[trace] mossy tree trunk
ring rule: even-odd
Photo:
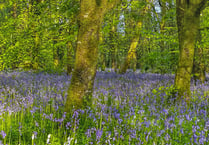
[[[135,20],[132,21],[136,24],[133,27],[133,25],[131,26],[134,31],[135,31],[134,35],[131,40],[131,42],[128,53],[123,64],[120,69],[119,73],[124,74],[122,73],[126,73],[127,70],[130,66],[135,72],[136,68],[137,56],[136,52],[136,48],[137,48],[140,37],[140,33],[142,28],[143,23],[143,19],[145,15],[149,9],[150,8],[149,5],[150,0],[147,0],[145,1],[146,3],[142,9],[139,13],[139,14],[138,18],[139,17],[137,21]]]
[[[186,101],[189,102],[191,93],[190,90],[191,75],[193,67],[194,51],[196,39],[199,27],[200,19],[200,12],[204,6],[207,1],[208,0],[178,0],[176,1],[177,9],[176,11],[177,15],[177,22],[178,28],[179,46],[180,52],[178,66],[175,77],[175,88],[177,89],[178,93],[178,100],[182,95]]]
[[[139,41],[140,35],[138,34],[136,34],[133,38],[131,42],[129,50],[124,63],[123,64],[120,70],[120,73],[126,73],[127,70],[131,64],[132,64],[134,72],[136,69],[136,60],[137,62],[136,53],[136,49]],[[137,30],[140,30],[142,26],[142,22],[140,21],[139,21],[136,27]]]
[[[78,34],[76,54],[74,70],[72,74],[71,84],[70,84],[68,92],[67,100],[65,106],[65,112],[70,112],[73,108],[77,109],[85,107],[86,103],[86,102],[90,103],[93,90],[94,78],[95,80],[98,52],[99,34],[102,21],[103,21],[104,14],[109,10],[113,8],[114,6],[120,2],[120,0],[113,0],[109,1],[105,0],[82,0],[80,4],[79,26],[79,30]]]

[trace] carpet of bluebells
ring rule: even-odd
[[[66,114],[63,110],[71,77],[64,74],[60,75],[53,74],[13,71],[15,72],[0,72],[0,145],[30,144],[35,145],[49,144],[54,145],[68,145],[72,144],[85,145],[94,144],[102,145],[106,144],[111,145],[120,145],[125,144],[137,145],[144,144],[155,145],[204,144],[209,144],[209,100],[209,86],[208,81],[204,84],[191,85],[192,97],[191,102],[188,106],[184,101],[180,102],[173,102],[171,98],[172,86],[174,79],[174,75],[146,74],[129,72],[123,75],[119,75],[112,72],[98,72],[96,76],[93,97],[93,105],[84,110],[74,110],[70,116],[66,116]]]

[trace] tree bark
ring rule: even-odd
[[[178,92],[178,98],[176,99],[180,99],[183,96],[186,101],[189,102],[191,93],[190,90],[191,75],[193,66],[194,52],[195,44],[200,22],[200,12],[202,8],[205,4],[207,0],[178,0],[176,1],[177,7],[176,11],[177,15],[178,34],[179,36],[179,44],[180,54],[179,59],[178,66],[175,77],[175,83],[174,85]]]
[[[104,0],[82,0],[81,3],[80,13],[79,20],[79,28],[77,44],[75,64],[74,70],[72,74],[71,84],[70,84],[68,92],[67,100],[65,106],[65,112],[70,112],[73,108],[75,109],[79,109],[84,107],[90,103],[93,90],[94,80],[96,73],[96,71],[98,52],[99,35],[101,24],[103,20],[104,14],[113,7],[121,1],[119,0],[114,0],[110,1]]]

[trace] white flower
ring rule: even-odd
[[[32,140],[34,140],[35,135],[33,133],[32,136]]]
[[[47,144],[50,144],[51,133],[50,135],[49,133],[47,140]]]
[[[65,144],[64,142],[64,145],[70,145],[72,140],[74,139],[69,136],[67,139],[68,140]],[[75,145],[77,142],[77,140],[75,140]]]

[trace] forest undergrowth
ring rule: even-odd
[[[9,73],[5,72],[0,72],[0,144],[14,145],[19,144],[24,145],[28,144],[37,145],[47,144],[56,145],[73,145],[71,144],[86,145],[95,144],[100,145],[107,144],[124,145],[128,144],[159,145],[167,144],[171,145],[188,144],[209,144],[209,119],[208,115],[209,109],[209,81],[203,84],[191,85],[192,97],[189,106],[183,100],[181,103],[170,101],[171,91],[174,79],[173,75],[163,74],[165,75],[146,73],[133,73],[131,72],[121,75],[111,72],[97,72],[94,86],[93,101],[92,105],[82,110],[74,110],[70,116],[66,116],[66,114],[63,110],[71,77],[64,74],[60,75],[54,74],[23,72],[14,71]]]

